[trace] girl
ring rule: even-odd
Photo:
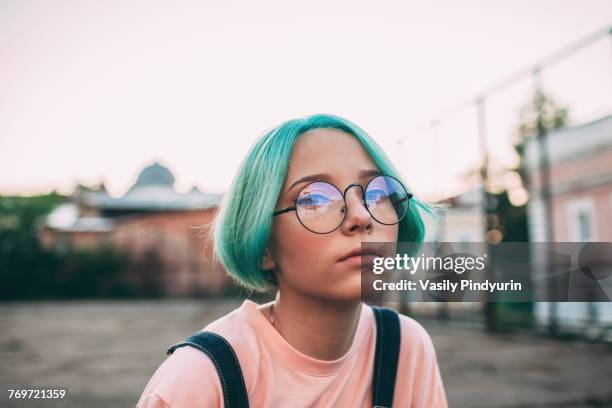
[[[275,290],[276,299],[261,305],[246,299],[239,308],[202,329],[222,336],[234,350],[242,372],[249,404],[254,407],[369,407],[372,400],[372,382],[376,337],[376,325],[372,308],[361,301],[361,242],[424,242],[425,228],[419,209],[433,215],[433,208],[411,197],[391,163],[376,142],[355,124],[334,115],[316,115],[288,121],[264,135],[251,148],[221,206],[214,228],[215,253],[235,280],[242,286],[257,291]],[[222,383],[211,358],[196,348],[182,346],[163,362],[148,383],[138,403],[137,407],[224,407]],[[394,407],[445,407],[447,403],[434,349],[430,337],[421,325],[411,318],[400,315],[401,342],[393,402]],[[386,204],[391,193],[400,198],[390,206]]]

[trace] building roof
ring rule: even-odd
[[[612,114],[582,125],[564,127],[549,133],[546,138],[546,142],[550,163],[558,163],[591,156],[599,153],[604,149],[612,149]],[[539,166],[539,159],[538,144],[536,138],[532,137],[526,143],[525,157],[527,167],[531,169]]]
[[[80,204],[98,209],[101,213],[106,215],[129,212],[182,211],[207,209],[218,205],[222,198],[221,194],[204,193],[194,186],[188,193],[180,194],[174,190],[175,177],[168,168],[156,162],[142,170],[135,183],[123,197],[115,198],[109,195],[102,184],[98,190],[94,190],[81,186],[76,189],[71,201],[60,205],[53,210],[46,218],[46,227],[56,230],[67,232],[94,232],[103,233],[113,231],[116,221],[113,217],[85,216],[81,213]]]
[[[164,186],[169,188],[173,188],[175,180],[174,176],[168,168],[157,162],[144,168],[139,175],[137,180],[131,189],[147,186]]]
[[[222,198],[222,194],[204,193],[195,186],[190,192],[183,194],[176,192],[174,188],[175,177],[168,168],[157,162],[141,170],[136,182],[123,197],[115,198],[104,191],[85,193],[81,199],[84,204],[104,210],[132,210],[155,211],[174,211],[211,208],[218,205]]]
[[[65,203],[60,205],[49,214],[47,218],[46,226],[59,231],[72,232],[110,232],[114,227],[114,221],[110,219],[101,217],[80,217],[79,212],[78,205],[74,203]]]

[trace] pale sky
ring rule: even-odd
[[[612,23],[612,1],[379,1],[169,1],[55,1],[1,0],[0,5],[0,194],[30,194],[52,190],[69,192],[77,181],[94,184],[104,179],[111,194],[121,196],[135,180],[142,167],[158,159],[177,176],[177,190],[186,191],[195,184],[205,191],[224,193],[252,142],[268,129],[289,118],[323,112],[337,114],[356,122],[378,141],[400,169],[409,185],[423,196],[461,191],[460,173],[479,163],[474,109],[465,109],[456,115],[443,117],[436,140],[424,124],[457,104],[474,98],[477,92],[537,60]],[[607,36],[542,75],[544,84],[559,101],[568,105],[575,124],[612,113],[612,36]],[[526,81],[490,100],[487,121],[494,164],[500,166],[513,164],[510,142],[518,120],[517,108],[527,97],[532,82]]]

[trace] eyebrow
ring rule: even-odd
[[[325,181],[329,182],[332,178],[330,174],[326,173],[320,173],[303,177],[297,180],[291,185],[287,191],[288,194],[295,186],[301,183],[317,181]],[[370,177],[383,175],[379,170],[371,169],[363,170],[359,172],[358,178],[362,179]]]

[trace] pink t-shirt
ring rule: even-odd
[[[364,303],[354,340],[349,351],[340,359],[329,361],[314,359],[296,350],[275,329],[253,301],[245,300],[239,308],[208,325],[203,329],[221,335],[230,343],[237,355],[242,370],[251,407],[371,407],[373,370],[376,335],[375,318],[371,307]],[[223,394],[218,374],[210,358],[202,352],[189,346],[177,348],[158,368],[149,381],[137,404],[138,408],[162,408],[223,407]],[[434,348],[429,335],[421,325],[410,317],[400,315],[401,329],[401,347],[394,396],[393,407],[446,407],[447,403]]]

